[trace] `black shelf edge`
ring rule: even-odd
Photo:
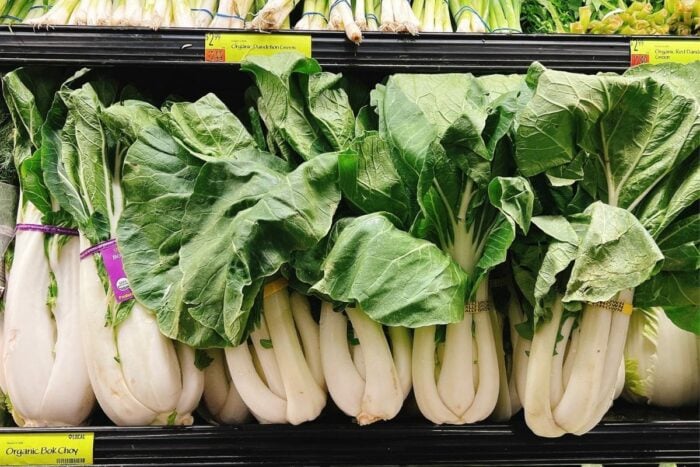
[[[392,422],[363,427],[347,423],[314,422],[298,426],[276,425],[261,425],[121,428],[117,427],[92,427],[57,429],[0,429],[0,433],[35,432],[95,432],[94,463],[98,465],[152,466],[181,465],[340,465],[345,464],[368,465],[436,464],[449,465],[578,465],[586,463],[619,464],[653,464],[664,462],[691,464],[700,462],[700,420],[624,421],[605,421],[583,437],[569,435],[555,439],[538,438],[529,431],[520,417],[512,423],[484,423],[462,426],[434,426],[426,423],[408,422]]]
[[[310,34],[312,38],[312,54],[323,67],[330,69],[359,69],[381,72],[442,72],[455,71],[481,73],[523,73],[534,60],[552,68],[588,73],[597,72],[623,72],[630,64],[629,36],[551,35],[450,34],[432,33],[415,36],[381,33],[365,33],[363,43],[358,47],[348,41],[342,32],[324,31],[307,32],[284,31],[285,34]],[[220,30],[203,30],[164,29],[158,31],[136,28],[54,27],[49,30],[20,25],[16,26],[0,26],[0,64],[17,66],[31,64],[83,66],[170,66],[191,66],[218,67],[227,65],[204,62],[204,37],[207,32],[228,32]],[[695,40],[689,37],[678,40]]]

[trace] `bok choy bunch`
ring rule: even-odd
[[[489,297],[488,272],[503,261],[518,227],[527,230],[533,207],[533,194],[526,179],[512,176],[512,158],[507,137],[513,117],[521,79],[506,80],[508,86],[491,89],[489,80],[454,74],[450,75],[395,75],[372,93],[381,131],[396,149],[404,184],[416,187],[406,193],[407,206],[415,206],[416,214],[407,216],[413,233],[430,239],[455,260],[467,277],[466,289],[460,298],[465,313],[445,327],[428,326],[415,329],[412,358],[414,391],[419,408],[425,417],[436,423],[470,423],[485,419],[495,410],[500,392],[508,393],[508,381],[501,381],[501,369],[506,366],[496,349],[501,347],[502,332]]]
[[[335,180],[335,157],[331,154],[316,156],[292,171],[287,161],[261,150],[237,118],[211,94],[196,102],[171,104],[160,127],[143,132],[127,157],[125,178],[127,205],[121,224],[126,269],[134,284],[136,296],[154,308],[162,333],[197,347],[228,347],[225,351],[229,374],[236,390],[225,392],[227,378],[217,372],[217,387],[206,391],[210,411],[217,412],[230,402],[234,407],[238,394],[260,422],[299,423],[316,418],[325,405],[326,396],[320,364],[318,329],[304,297],[289,293],[285,282],[278,278],[266,283],[294,251],[308,249],[327,233],[339,196]],[[233,411],[219,419],[245,417]],[[149,182],[153,175],[163,181],[157,187]],[[183,213],[168,217],[162,212]],[[144,250],[153,260],[144,261]]]
[[[18,181],[13,156],[13,139],[14,125],[8,109],[3,99],[0,103],[0,426],[5,426],[10,422],[11,418],[6,402],[6,381],[4,369],[4,364],[2,360],[4,340],[4,295],[6,284],[7,271],[10,265],[12,253],[11,243],[14,237],[14,231],[17,211],[18,193]]]
[[[639,72],[627,77],[574,75],[533,66],[527,78],[535,93],[518,118],[516,159],[521,172],[531,178],[539,174],[544,212],[531,221],[544,236],[540,266],[522,268],[534,272],[534,332],[529,357],[525,394],[521,396],[528,425],[537,435],[553,437],[568,433],[584,434],[601,420],[618,391],[624,349],[632,307],[667,306],[669,317],[683,323],[698,310],[698,295],[692,292],[697,276],[697,248],[688,247],[698,215],[693,206],[700,197],[698,159],[700,140],[700,108],[694,95],[695,85],[677,87],[670,73]]]
[[[694,406],[700,401],[700,337],[695,333],[679,328],[669,319],[662,308],[635,309],[630,320],[629,336],[625,345],[625,372],[626,376],[624,397],[634,402],[664,407]]]
[[[319,145],[340,152],[337,157],[341,191],[346,196],[356,188],[367,187],[353,200],[367,196],[365,205],[356,205],[365,216],[351,217],[345,209],[335,215],[333,231],[312,249],[294,254],[288,268],[295,287],[307,294],[319,296],[323,301],[320,318],[320,352],[323,374],[331,396],[338,407],[361,424],[391,419],[399,412],[411,388],[410,352],[411,340],[407,327],[448,320],[459,306],[454,299],[454,292],[464,285],[457,266],[428,242],[415,239],[395,226],[391,217],[374,209],[386,195],[379,186],[373,194],[365,182],[372,180],[370,160],[381,155],[374,153],[376,138],[365,139],[355,123],[352,92],[343,87],[341,75],[319,72],[316,63],[292,54],[288,60],[280,59],[243,65],[255,73],[259,98],[251,93],[275,151],[305,158],[312,157]],[[287,101],[281,105],[275,97],[281,83],[286,91]],[[409,297],[404,290],[413,290]]]
[[[160,113],[156,108],[142,101],[119,100],[117,83],[107,80],[92,79],[82,70],[71,85],[65,85],[60,91],[49,122],[44,129],[43,153],[49,166],[48,186],[64,208],[71,213],[79,225],[81,253],[80,270],[80,330],[91,383],[100,406],[116,425],[192,424],[192,413],[201,398],[203,375],[195,366],[193,349],[183,344],[175,343],[161,334],[153,312],[132,296],[122,270],[119,253],[117,227],[123,208],[122,176],[125,155],[141,129],[153,125]]]
[[[57,201],[48,191],[44,182],[48,171],[44,154],[42,128],[49,115],[55,93],[61,83],[61,74],[39,70],[19,69],[3,76],[3,94],[14,123],[14,162],[18,172],[21,188],[13,262],[10,270],[5,302],[2,363],[5,371],[5,387],[15,421],[20,426],[73,426],[83,424],[94,406],[94,396],[91,389],[80,339],[79,314],[79,242],[72,217],[59,208]]]

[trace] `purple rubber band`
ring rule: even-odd
[[[116,243],[116,239],[113,239],[100,243],[89,248],[80,253],[80,259],[82,260],[99,252],[107,248]]]
[[[16,225],[15,231],[30,231],[46,233],[46,234],[61,235],[75,236],[79,235],[79,231],[75,229],[57,226],[36,224],[27,224],[21,223]]]

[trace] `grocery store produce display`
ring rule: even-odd
[[[626,1],[507,0],[303,0],[105,0],[1,0],[0,5],[0,22],[7,24],[31,24],[41,27],[61,25],[161,28],[195,28],[274,30],[344,30],[349,40],[358,44],[362,41],[362,31],[381,31],[413,34],[439,32],[512,33],[570,33],[644,35],[700,35],[700,0],[664,0]]]
[[[0,383],[8,411],[20,427],[77,426],[88,421],[95,402],[116,426],[191,425],[196,410],[212,423],[235,424],[247,422],[299,424],[317,419],[330,401],[361,425],[393,419],[413,397],[422,416],[435,424],[466,424],[488,419],[507,420],[522,408],[529,428],[543,438],[586,433],[598,423],[621,393],[632,401],[670,407],[697,405],[700,392],[698,246],[700,239],[700,64],[643,66],[622,74],[581,75],[547,69],[535,62],[526,75],[394,74],[370,89],[339,74],[322,71],[315,60],[291,53],[247,58],[239,71],[253,79],[233,111],[213,93],[190,102],[173,96],[156,103],[149,93],[100,70],[18,69],[3,75],[3,95],[8,114],[0,124],[5,135],[1,147],[3,186],[21,185],[15,240],[5,257],[8,274],[1,340]],[[14,227],[14,197],[2,196],[0,235]]]

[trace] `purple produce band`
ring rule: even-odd
[[[107,248],[116,243],[115,238],[110,240],[106,241],[93,246],[83,251],[80,255],[80,259],[82,260],[99,252]]]
[[[48,225],[34,224],[17,224],[14,231],[30,231],[46,233],[46,234],[61,235],[76,236],[79,234],[78,230],[64,227]]]

